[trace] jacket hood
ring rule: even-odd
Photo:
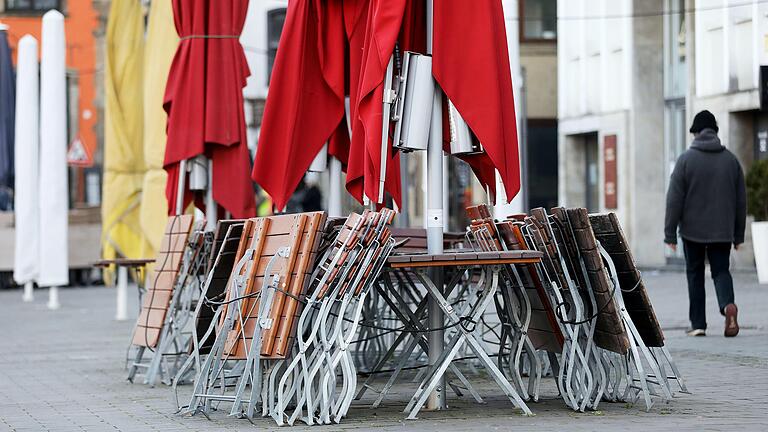
[[[701,131],[694,139],[691,145],[691,148],[705,152],[722,152],[725,148],[714,130],[707,128]]]

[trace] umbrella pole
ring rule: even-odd
[[[34,300],[34,283],[31,281],[29,281],[24,284],[23,302],[33,302]]]
[[[382,113],[382,122],[380,164],[378,192],[376,199],[376,204],[381,204],[384,200],[384,193],[387,165],[389,154],[389,130],[390,112],[391,106],[394,101],[394,96],[391,90],[392,86],[394,62],[394,55],[392,55],[389,60],[385,75],[383,104]]]
[[[206,231],[214,231],[217,223],[218,211],[216,202],[214,201],[212,187],[213,178],[212,173],[212,160],[209,159],[207,165],[207,173],[208,179],[206,187],[206,196],[205,200],[206,210],[205,214],[206,220]]]
[[[436,82],[432,110],[432,114],[427,153],[427,212],[426,216],[427,238],[427,248],[429,254],[443,254],[443,162],[442,139],[442,101],[441,92]],[[433,330],[428,333],[428,354],[429,362],[432,366],[437,362],[444,349],[444,330]],[[442,329],[444,325],[444,315],[438,303],[430,296],[428,302],[429,329]],[[445,396],[445,384],[444,377],[427,400],[427,409],[434,410],[446,409]],[[434,0],[427,0],[427,51],[431,56],[433,47],[433,26]],[[432,270],[430,277],[439,291],[443,292],[443,278],[442,269],[438,267]]]
[[[177,216],[182,214],[184,209],[183,208],[186,177],[187,160],[182,160],[179,166],[179,170],[177,187],[176,202],[176,209],[175,213]]]
[[[58,291],[58,286],[50,286],[49,289],[49,299],[47,304],[47,308],[51,310],[56,310],[60,308],[59,296]]]
[[[128,290],[128,271],[127,267],[118,265],[117,268],[117,284],[116,288],[117,292],[116,307],[116,312],[115,319],[119,321],[127,320],[128,318],[127,308],[128,308],[127,302]]]
[[[332,217],[341,217],[342,210],[341,207],[341,177],[342,171],[341,162],[336,158],[331,156],[329,159],[329,179],[328,202],[328,214]]]

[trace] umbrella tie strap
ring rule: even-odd
[[[241,35],[189,35],[180,38],[180,42],[181,41],[192,39],[239,39]]]

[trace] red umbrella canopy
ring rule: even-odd
[[[509,202],[520,190],[520,171],[514,100],[503,11],[500,0],[469,1],[457,0],[435,0],[434,8],[433,74],[444,92],[455,106],[485,149],[485,153],[460,157],[470,164],[479,180],[495,194],[495,169],[499,171]]]
[[[268,192],[278,209],[283,209],[304,174],[323,145],[336,130],[343,144],[342,120],[344,115],[345,81],[345,36],[341,1],[298,0],[289,2],[282,34],[273,68],[268,96],[265,107],[255,161],[251,177]]]
[[[353,102],[357,108],[353,116],[352,139],[347,174],[347,190],[361,202],[364,194],[374,202],[378,199],[380,178],[385,178],[384,189],[390,193],[396,203],[400,206],[400,179],[399,156],[392,151],[391,142],[386,148],[386,154],[382,154],[382,143],[381,132],[383,124],[382,107],[386,70],[400,33],[408,0],[370,0],[369,3],[357,90]],[[381,173],[381,158],[387,158],[387,172]]]
[[[170,69],[164,100],[164,108],[168,115],[167,140],[164,167],[168,173],[166,192],[171,213],[175,208],[180,161],[203,154],[212,161],[212,184],[214,200],[238,219],[255,216],[254,192],[248,173],[250,169],[250,157],[247,146],[242,90],[250,73],[242,47],[238,39],[243,27],[249,0],[173,0],[174,19],[180,42]],[[192,198],[187,194],[185,204]]]

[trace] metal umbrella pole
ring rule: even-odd
[[[435,83],[435,90],[432,108],[432,114],[427,153],[427,213],[425,214],[427,231],[427,248],[429,254],[443,254],[443,165],[442,134],[442,97],[437,83]],[[435,364],[441,355],[444,347],[444,330],[433,330],[428,333],[428,356],[430,365]],[[430,329],[441,329],[444,325],[444,316],[438,303],[430,296],[428,303],[428,325]],[[427,403],[427,409],[438,410],[446,408],[444,379],[429,397]],[[433,48],[433,30],[434,0],[427,0],[427,54],[431,55]],[[439,291],[443,291],[443,278],[442,269],[438,267],[433,270],[430,277]]]
[[[332,217],[342,217],[341,194],[341,190],[342,186],[341,182],[342,170],[342,165],[340,161],[334,157],[329,155],[329,179],[328,202],[328,214]]]
[[[186,179],[187,161],[186,159],[180,162],[178,179],[176,200],[175,215],[181,215],[184,210],[184,196]]]
[[[206,223],[206,230],[211,232],[215,230],[218,220],[218,208],[213,196],[213,191],[212,187],[213,177],[212,160],[207,160],[207,181],[205,195],[205,203],[206,209],[205,213]]]
[[[342,217],[342,190],[343,186],[342,181],[342,162],[329,153],[328,158],[329,185],[328,194],[328,205],[327,209],[329,217]],[[345,107],[345,120],[350,141],[352,137],[351,119],[350,98],[347,96],[344,103]]]

